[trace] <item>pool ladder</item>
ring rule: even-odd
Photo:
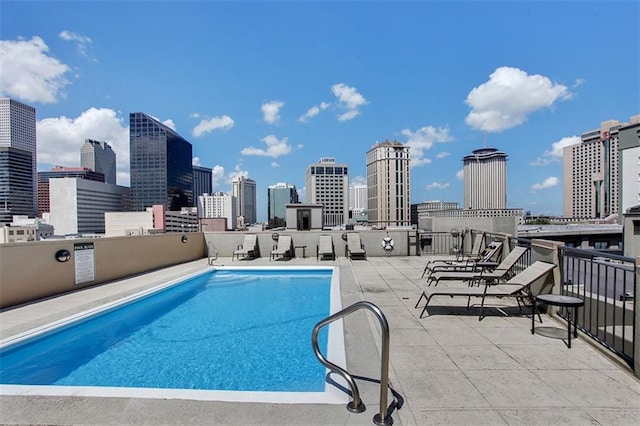
[[[210,242],[207,242],[207,250],[208,264],[213,266],[213,262],[217,260],[218,258],[218,251],[215,245],[212,241],[208,241]]]
[[[394,410],[402,407],[404,400],[400,394],[391,387],[388,378],[389,356],[389,327],[385,316],[379,307],[368,301],[361,301],[353,304],[317,323],[313,329],[312,338],[312,344],[316,357],[325,367],[338,374],[349,384],[350,392],[330,378],[331,373],[327,373],[327,381],[351,395],[352,399],[347,405],[347,409],[351,412],[358,413],[364,412],[366,408],[360,396],[356,380],[363,380],[380,383],[380,412],[373,417],[373,424],[388,426],[393,424],[392,414]],[[381,363],[381,380],[352,375],[344,369],[328,361],[321,352],[318,345],[318,335],[321,328],[360,309],[367,309],[373,312],[379,320],[382,334]],[[388,396],[387,388],[395,398],[387,408]]]

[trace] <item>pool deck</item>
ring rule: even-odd
[[[271,262],[267,257],[248,261],[216,260],[215,265],[236,266],[278,266],[319,265],[340,267],[343,307],[364,299],[381,307],[389,322],[391,339],[390,382],[405,397],[405,406],[393,413],[394,425],[472,425],[573,424],[630,425],[640,424],[640,382],[626,365],[607,352],[593,346],[583,335],[573,341],[571,350],[561,340],[530,334],[530,317],[509,300],[497,300],[508,316],[492,308],[481,322],[476,308],[466,309],[466,298],[440,297],[433,300],[425,318],[419,319],[421,309],[413,309],[425,282],[419,278],[428,257],[379,257],[352,262],[344,258],[320,262],[313,258]],[[280,425],[371,425],[378,408],[378,386],[358,382],[367,411],[357,414],[348,412],[344,405],[248,403],[136,397],[96,397],[25,394],[14,395],[4,386],[0,398],[0,424],[191,424],[242,425],[257,424]],[[6,338],[200,270],[208,265],[204,259],[0,312],[0,339]],[[378,378],[380,373],[379,328],[373,314],[360,310],[344,320],[348,370],[353,374]],[[543,315],[544,326],[566,327],[563,323]]]

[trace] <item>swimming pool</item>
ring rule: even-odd
[[[317,321],[340,309],[339,273],[337,268],[247,268],[221,267],[207,270],[99,308],[1,342],[2,391],[68,394],[134,396],[165,397],[169,394],[197,399],[281,402],[344,402],[324,381],[325,370],[314,357],[310,342],[310,332]],[[344,365],[344,341],[340,323],[323,337],[324,352]]]

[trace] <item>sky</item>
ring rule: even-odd
[[[129,112],[144,112],[173,128],[193,145],[193,163],[214,169],[214,191],[231,192],[231,180],[239,174],[257,181],[258,220],[267,220],[267,186],[282,182],[295,184],[304,202],[305,169],[325,156],[349,165],[350,185],[366,183],[366,152],[379,141],[398,141],[411,147],[411,203],[433,200],[463,202],[462,157],[481,147],[497,148],[507,154],[507,206],[537,214],[562,215],[562,147],[579,142],[582,133],[600,128],[600,122],[612,119],[626,122],[640,111],[640,1],[252,1],[0,1],[0,6],[0,94],[36,107],[38,170],[45,171],[55,165],[80,166],[80,148],[86,138],[107,141],[117,153],[118,184],[129,186]]]

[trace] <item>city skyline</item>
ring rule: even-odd
[[[214,191],[231,192],[231,179],[240,175],[257,181],[258,220],[267,221],[267,186],[280,182],[292,183],[303,196],[305,165],[327,155],[349,166],[350,185],[364,182],[366,152],[377,142],[389,139],[409,145],[411,152],[411,203],[438,200],[463,203],[462,158],[485,145],[507,153],[507,206],[539,214],[562,215],[562,147],[580,141],[580,135],[611,119],[626,122],[638,112],[638,2],[409,2],[261,3],[191,2],[125,3],[99,2],[2,2],[0,20],[1,94],[37,108],[38,170],[79,165],[79,150],[86,138],[107,142],[117,154],[118,184],[130,186],[128,113],[144,111],[175,130],[193,144],[193,163],[214,169]],[[588,22],[615,23],[615,31],[593,31]]]

